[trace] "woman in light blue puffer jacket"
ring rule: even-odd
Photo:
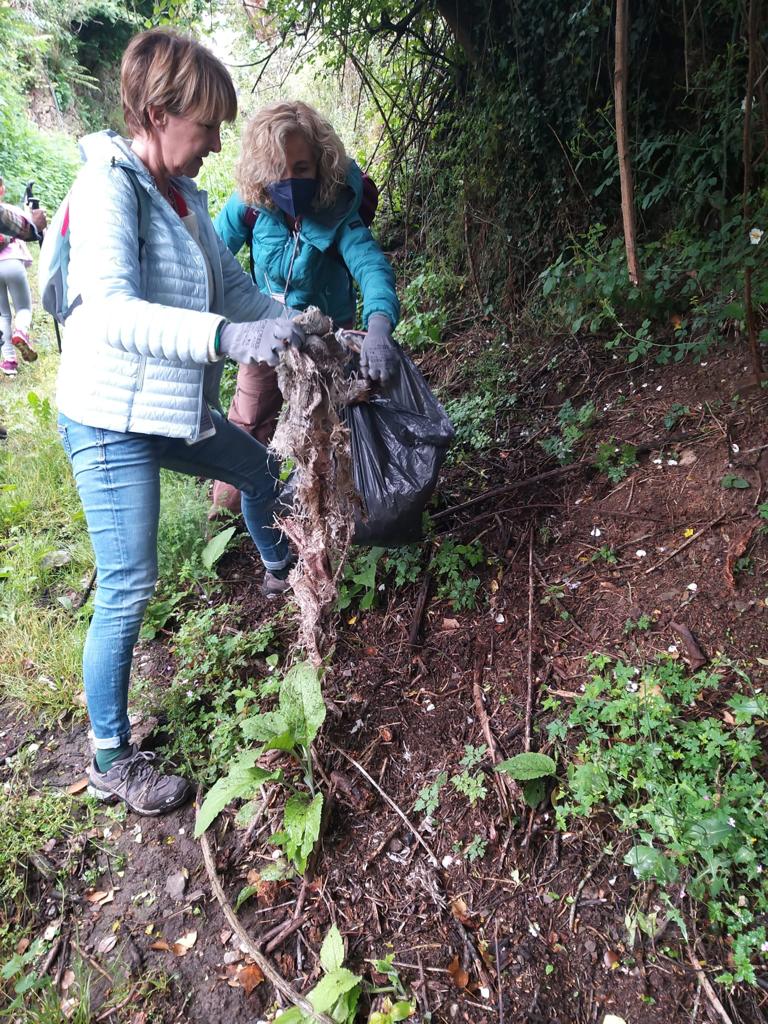
[[[244,519],[266,567],[264,593],[272,597],[285,590],[292,556],[273,518],[277,473],[264,446],[228,422],[218,410],[218,386],[223,358],[276,365],[284,344],[302,345],[303,334],[283,306],[260,293],[216,235],[207,212],[207,197],[192,182],[208,153],[220,151],[219,124],[236,116],[236,96],[227,70],[206,48],[171,31],[151,30],[131,40],[121,68],[121,96],[132,143],[107,132],[88,137],[82,145],[86,163],[71,191],[69,203],[70,259],[67,281],[71,312],[66,324],[57,392],[60,435],[72,465],[95,553],[98,586],[83,658],[84,683],[96,753],[89,772],[91,793],[106,800],[123,800],[137,813],[161,814],[181,804],[191,792],[186,780],[157,771],[150,756],[131,745],[127,703],[133,646],[156,581],[160,467],[226,480],[242,490]]]

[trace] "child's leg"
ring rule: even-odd
[[[0,275],[5,281],[15,313],[12,341],[25,361],[31,362],[37,359],[37,354],[29,343],[29,329],[31,321],[31,295],[24,263],[20,260],[2,260],[0,264]]]
[[[2,335],[0,342],[0,361],[2,365],[3,372],[8,373],[15,369],[16,359],[16,353],[11,338],[11,312],[7,290],[4,282],[0,277],[0,331]]]

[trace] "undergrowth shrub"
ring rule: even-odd
[[[686,892],[699,904],[709,926],[730,945],[729,962],[718,978],[722,983],[756,982],[755,965],[768,952],[768,876],[768,793],[762,735],[768,712],[768,696],[754,689],[746,676],[732,665],[688,675],[682,662],[665,659],[638,667],[600,655],[591,658],[592,676],[583,694],[576,694],[569,717],[549,724],[550,738],[575,740],[567,782],[557,806],[557,820],[562,829],[599,808],[609,811],[630,846],[624,860],[639,879],[657,883],[670,918],[688,935],[681,909],[681,895]],[[724,670],[735,686],[729,698],[720,694]],[[546,706],[556,708],[558,702],[549,700]]]

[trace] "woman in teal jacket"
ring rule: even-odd
[[[397,369],[397,356],[392,334],[400,313],[392,268],[362,218],[363,175],[356,163],[347,157],[342,142],[328,121],[306,103],[282,101],[265,106],[250,118],[244,130],[241,154],[236,170],[237,188],[215,220],[215,229],[233,254],[249,243],[253,278],[262,291],[292,308],[302,309],[313,304],[332,317],[337,326],[354,327],[356,311],[355,280],[359,286],[363,299],[362,321],[367,332],[359,361],[364,375],[385,385]],[[239,367],[236,390],[228,418],[265,444],[269,443],[282,401],[274,370],[262,363]],[[239,509],[239,494],[229,485],[217,482],[213,496],[214,508]]]

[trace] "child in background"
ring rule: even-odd
[[[29,332],[31,321],[31,296],[26,270],[32,263],[31,255],[25,243],[20,239],[0,234],[0,370],[7,376],[16,376],[18,371],[17,351],[26,362],[37,360],[37,354],[30,345]],[[4,199],[5,191],[4,180],[0,176],[0,201]],[[14,310],[13,320],[11,312],[11,302]]]

